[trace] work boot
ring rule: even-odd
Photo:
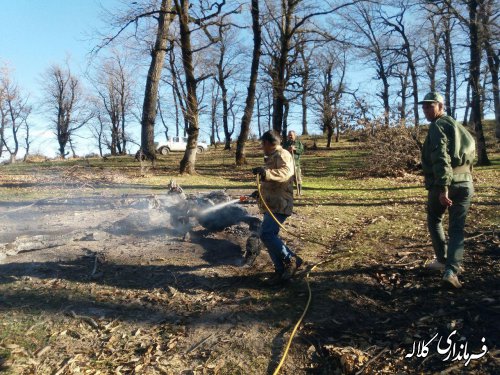
[[[430,270],[434,270],[443,271],[445,268],[445,264],[440,262],[436,259],[435,259],[429,263],[425,264],[425,268]]]
[[[264,279],[264,284],[270,286],[278,286],[283,284],[285,280],[283,278],[283,272],[275,271],[273,275],[269,277]]]
[[[442,280],[445,285],[450,286],[450,285],[456,288],[461,288],[462,286],[457,276],[453,271],[448,269],[445,272]]]
[[[246,244],[246,249],[244,259],[244,265],[248,267],[252,266],[260,252],[260,240],[258,236],[253,234],[248,237]]]
[[[255,262],[258,255],[257,253],[247,252],[246,251],[244,258],[244,260],[243,265],[246,267],[252,267]]]
[[[303,263],[303,261],[300,257],[296,256],[294,256],[289,259],[284,261],[285,267],[285,271],[282,276],[283,280],[288,280],[292,278]]]
[[[432,270],[443,271],[445,268],[445,264],[440,262],[436,259],[435,259],[429,263],[428,262],[425,266],[426,269]],[[457,275],[460,274],[464,272],[464,268],[461,264],[459,267],[458,265],[458,270]]]

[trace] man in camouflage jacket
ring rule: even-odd
[[[474,191],[472,176],[472,166],[475,155],[475,142],[470,133],[450,116],[445,115],[443,97],[438,93],[434,92],[426,95],[423,101],[419,102],[427,119],[431,123],[422,150],[422,165],[425,178],[425,185],[428,192],[427,221],[436,259],[426,266],[431,269],[444,270],[443,282],[458,288],[462,286],[457,276],[461,270],[464,251],[464,229],[466,217]],[[442,221],[447,208],[449,213],[448,244],[446,242]]]

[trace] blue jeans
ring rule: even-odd
[[[284,260],[288,260],[295,255],[283,242],[278,236],[280,227],[267,211],[264,216],[260,231],[260,239],[266,247],[274,265],[276,272],[280,273],[284,272]],[[281,214],[274,214],[280,223],[284,223],[288,216]]]
[[[472,182],[460,182],[449,185],[449,197],[453,202],[452,206],[448,208],[449,216],[449,222],[448,235],[449,239],[447,244],[442,223],[446,209],[439,201],[440,190],[436,187],[431,188],[428,193],[428,200],[427,215],[428,227],[436,257],[439,262],[446,264],[446,268],[458,273],[461,264],[463,259],[464,249],[464,229],[466,217],[470,206],[474,190]]]

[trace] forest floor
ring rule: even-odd
[[[185,241],[169,224],[168,211],[151,204],[153,199],[164,202],[168,180],[175,179],[189,194],[224,189],[234,197],[255,191],[255,183],[249,169],[261,162],[262,156],[255,143],[250,150],[249,167],[235,169],[231,151],[213,150],[198,156],[197,176],[178,176],[177,169],[180,153],[162,157],[154,169],[125,157],[39,162],[0,166],[0,373],[23,374],[273,374],[294,325],[304,309],[308,296],[304,273],[283,287],[268,287],[263,281],[273,269],[264,249],[253,267],[242,267],[242,249],[249,231],[243,224],[218,233],[208,233],[200,227],[194,228],[190,241]],[[427,271],[423,265],[434,257],[425,223],[426,194],[421,176],[407,175],[397,178],[357,178],[353,170],[365,161],[358,143],[341,142],[330,149],[308,150],[303,159],[304,196],[296,201],[294,214],[285,225],[299,235],[329,244],[326,248],[282,233],[288,244],[310,265],[334,257],[334,261],[318,267],[309,278],[313,294],[311,307],[297,335],[281,373],[286,374],[496,374],[500,373],[500,322],[499,204],[500,152],[496,143],[489,149],[493,165],[474,170],[476,193],[466,228],[466,248],[462,289],[454,290],[442,287],[439,272]],[[457,359],[461,343],[481,359]],[[420,345],[434,338],[425,354]],[[257,207],[247,205],[252,213],[258,215]],[[441,355],[436,348],[439,338]],[[458,353],[451,353],[454,344]]]

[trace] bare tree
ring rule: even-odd
[[[6,96],[5,88],[0,84],[0,104],[1,102],[0,109],[0,159],[1,159],[5,147],[4,144],[5,132],[7,125],[8,117],[8,113],[6,108],[4,104]],[[8,72],[7,67],[0,67],[0,74],[3,78]]]
[[[471,121],[473,125],[476,137],[478,158],[477,164],[481,166],[486,165],[491,165],[488,157],[482,123],[481,100],[481,69],[482,53],[481,12],[487,0],[462,0],[455,2],[448,0],[442,0],[452,14],[468,29],[469,35],[469,52],[470,56],[469,65],[469,81],[471,93],[470,108],[471,106]],[[464,7],[463,13],[460,7]]]
[[[262,128],[261,119],[262,115],[261,111],[262,101],[262,93],[260,93],[256,95],[256,99],[257,115],[256,113],[257,120],[257,124],[258,138],[260,139],[262,136]]]
[[[427,40],[422,49],[425,57],[425,63],[426,73],[429,80],[429,90],[433,92],[437,91],[436,79],[439,61],[443,51],[441,44],[441,40],[443,35],[443,29],[439,26],[442,21],[443,23],[442,17],[436,17],[435,13],[427,12],[427,21],[428,27],[424,32],[429,34]]]
[[[498,7],[493,0],[485,0],[482,5],[481,12],[481,16],[482,36],[487,59],[487,63],[491,77],[491,81],[495,119],[496,124],[495,129],[495,134],[497,139],[500,139],[500,93],[499,89],[500,49],[499,43],[500,37],[500,30],[497,22],[495,22],[499,15],[499,11]]]
[[[326,32],[312,22],[318,17],[324,17],[331,14],[336,13],[342,9],[364,1],[365,0],[337,1],[285,0],[274,1],[265,0],[268,22],[264,23],[266,54],[271,58],[272,64],[271,68],[268,72],[272,78],[273,86],[273,129],[283,133],[283,125],[286,106],[290,104],[290,98],[285,97],[288,84],[287,79],[291,77],[290,72],[290,57],[295,54],[294,60],[297,54],[297,42],[313,41],[319,39],[324,40]],[[308,34],[307,38],[296,38],[300,34]]]
[[[472,96],[471,106],[472,112],[472,117],[478,145],[478,165],[491,165],[487,153],[482,124],[480,75],[481,73],[481,58],[480,21],[480,13],[478,14],[479,8],[483,3],[484,0],[471,0],[467,2],[469,17],[468,23],[470,38],[470,65],[469,65]]]
[[[457,79],[457,72],[455,60],[454,36],[453,34],[457,21],[447,4],[442,2],[437,1],[435,2],[425,2],[425,8],[429,25],[430,25],[431,37],[428,44],[428,48],[424,50],[426,57],[427,67],[427,71],[430,81],[430,85],[431,91],[435,91],[436,67],[440,56],[443,57],[444,63],[444,71],[445,81],[444,94],[446,111],[449,116],[456,117],[457,99],[457,92],[458,88]],[[468,104],[469,100],[467,99],[466,113],[468,111]],[[439,51],[440,55],[435,54]]]
[[[323,131],[327,136],[327,148],[330,148],[335,129],[337,131],[336,140],[338,142],[340,133],[341,119],[341,114],[340,101],[345,91],[346,59],[345,50],[342,58],[340,59],[331,51],[318,55],[318,64],[321,74],[318,85],[318,89],[313,97],[319,114],[321,127]]]
[[[181,45],[183,65],[186,79],[187,97],[186,117],[188,125],[188,136],[187,147],[183,158],[180,164],[180,173],[194,174],[195,170],[196,152],[197,142],[199,131],[199,124],[198,119],[199,111],[196,90],[198,82],[195,77],[193,61],[193,49],[191,43],[191,32],[190,27],[191,21],[189,12],[190,4],[189,0],[174,0],[176,10],[179,17],[179,22]]]
[[[33,140],[30,136],[30,125],[26,118],[24,122],[24,137],[25,149],[25,153],[23,159],[25,163],[28,159],[30,153],[30,149],[32,142],[33,144]]]
[[[231,50],[236,41],[230,25],[222,22],[217,27],[217,46],[218,60],[216,64],[216,70],[215,81],[219,86],[221,91],[222,113],[223,127],[225,139],[225,150],[231,149],[231,139],[234,129],[234,126],[232,132],[229,127],[229,114],[232,110],[231,98],[228,95],[228,82],[235,74],[237,70],[234,64],[234,56],[230,56],[236,52]]]
[[[105,113],[107,118],[105,122],[108,124],[111,131],[110,151],[112,155],[122,155],[126,154],[127,137],[126,132],[126,125],[133,106],[132,87],[131,73],[127,67],[127,59],[116,51],[108,58],[103,60],[97,68],[96,76],[91,78],[99,99],[100,114]],[[105,119],[101,116],[100,121]]]
[[[314,48],[307,49],[307,43],[304,41],[298,45],[298,51],[300,58],[301,64],[300,75],[302,79],[301,105],[302,107],[302,135],[309,135],[308,128],[307,118],[308,106],[308,93],[312,87],[311,80],[312,69],[311,64]]]
[[[68,154],[66,150],[68,143],[71,145],[72,136],[92,119],[93,115],[85,106],[85,100],[80,82],[78,78],[72,74],[68,65],[64,68],[59,65],[53,65],[46,70],[43,76],[44,105],[51,111],[53,127],[59,146],[59,154],[64,159]]]
[[[241,123],[241,130],[237,141],[236,160],[236,165],[242,165],[246,164],[245,147],[250,131],[250,125],[253,113],[256,93],[256,86],[257,84],[262,42],[261,32],[260,17],[259,0],[251,0],[251,7],[252,23],[253,37],[254,41],[253,46],[252,60],[250,72],[250,77],[244,111]],[[259,133],[260,135],[260,113],[258,113]]]
[[[109,142],[107,142],[105,134],[105,129],[107,128],[105,116],[102,112],[102,108],[98,102],[97,98],[94,99],[94,121],[90,123],[89,129],[93,137],[96,141],[99,152],[100,157],[104,157],[104,145],[107,144],[109,148]]]
[[[143,153],[149,160],[156,160],[156,151],[154,143],[154,127],[157,114],[158,90],[166,52],[168,34],[168,30],[173,17],[172,13],[170,13],[172,6],[172,0],[162,0],[159,13],[155,44],[151,52],[151,61],[146,81],[141,124],[141,148]]]
[[[28,118],[31,114],[32,108],[28,103],[29,97],[22,94],[17,84],[13,82],[7,69],[0,70],[0,112],[1,120],[0,137],[2,144],[0,148],[5,150],[10,154],[10,163],[15,163],[20,147],[20,130],[25,129],[26,151],[29,152],[29,129]]]
[[[165,119],[165,117],[162,108],[161,101],[161,97],[158,97],[158,102],[157,106],[160,119],[163,126],[165,137],[166,140],[168,140],[169,136],[168,134],[169,130],[169,126]]]
[[[211,92],[211,126],[210,145],[217,146],[216,137],[219,139],[218,130],[219,124],[218,126],[217,113],[218,107],[220,103],[220,86],[214,82]]]
[[[110,14],[110,23],[115,30],[113,35],[104,37],[102,43],[96,47],[94,53],[116,41],[131,26],[135,26],[132,37],[140,41],[139,25],[141,20],[146,20],[146,34],[150,31],[147,21],[152,19],[155,21],[154,28],[155,39],[153,44],[150,48],[151,62],[150,61],[144,92],[144,97],[141,114],[141,150],[143,155],[154,162],[156,159],[156,153],[154,141],[155,132],[154,128],[158,110],[157,106],[158,100],[160,82],[167,48],[169,32],[169,28],[177,12],[171,0],[161,0],[158,8],[159,1],[135,2],[128,4],[124,14]]]
[[[186,114],[186,98],[185,87],[184,83],[180,77],[179,70],[176,64],[175,49],[175,40],[171,39],[169,42],[169,63],[168,68],[171,77],[171,81],[165,82],[172,86],[172,90],[175,104],[176,108],[180,107],[184,122],[183,129],[183,133],[186,137],[188,126],[188,122]],[[176,122],[176,135],[179,136],[178,122]],[[176,112],[176,113],[178,117],[178,112]]]
[[[204,50],[213,45],[216,40],[209,34],[209,27],[213,25],[219,24],[221,17],[218,17],[227,1],[223,0],[219,3],[215,2],[200,2],[199,6],[192,10],[192,5],[189,0],[174,0],[175,9],[178,16],[178,21],[181,51],[184,70],[186,90],[186,116],[188,124],[188,128],[187,133],[188,137],[186,150],[183,158],[180,163],[180,173],[195,174],[196,155],[198,150],[197,145],[199,130],[199,103],[197,95],[197,85],[212,75],[211,73],[197,77],[195,74],[195,67],[193,63],[193,57],[194,53]],[[202,46],[197,48],[193,48],[192,39],[192,35],[195,29],[204,31],[209,40],[208,44]],[[236,9],[226,14],[236,13]],[[196,14],[201,14],[201,16],[196,16]],[[194,25],[193,30],[190,25]]]
[[[344,17],[351,32],[348,38],[339,38],[345,44],[350,45],[356,48],[361,52],[361,56],[367,58],[375,64],[377,77],[382,83],[382,91],[376,95],[382,99],[384,111],[384,123],[387,128],[390,122],[390,114],[391,110],[390,101],[390,79],[393,69],[397,62],[393,52],[390,47],[392,44],[389,39],[387,26],[378,21],[376,17],[381,12],[378,4],[362,4],[356,6],[356,11],[347,13]]]
[[[449,13],[444,13],[442,20],[443,31],[442,38],[444,46],[442,53],[443,53],[445,65],[445,102],[447,114],[453,117],[456,117],[457,97],[457,75],[455,63],[455,59],[454,46],[452,40],[452,34],[454,27],[455,20],[450,17]]]
[[[415,126],[419,126],[418,85],[418,77],[415,56],[416,44],[411,41],[405,23],[405,16],[408,12],[411,6],[408,0],[398,1],[396,8],[400,11],[394,15],[389,16],[381,12],[381,16],[384,23],[400,36],[403,42],[400,49],[395,49],[395,52],[402,55],[405,59],[410,73],[412,85],[414,121]]]
[[[407,113],[407,105],[406,103],[409,96],[407,92],[409,84],[408,80],[409,76],[409,71],[410,69],[407,63],[405,66],[399,65],[395,67],[394,76],[398,78],[400,82],[400,89],[398,94],[401,99],[401,103],[399,105],[400,119],[401,125],[406,125]]]

